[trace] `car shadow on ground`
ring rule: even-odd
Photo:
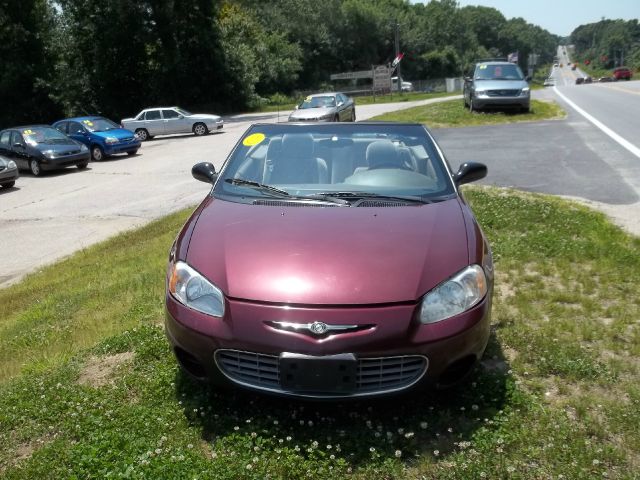
[[[20,186],[18,185],[19,186],[5,187],[0,187],[0,195],[8,193],[15,191],[19,191],[20,190]]]
[[[142,142],[142,147],[145,144],[153,143],[157,141],[165,140],[178,139],[189,138],[200,139],[205,138],[212,135],[217,135],[226,133],[221,129],[220,130],[212,131],[206,134],[202,135],[196,135],[192,133],[175,134],[167,135],[156,135]]]
[[[201,429],[202,439],[211,444],[232,435],[260,435],[266,438],[286,439],[303,448],[316,442],[322,445],[339,445],[343,455],[355,466],[370,461],[372,452],[391,459],[398,451],[441,458],[457,450],[463,442],[470,442],[476,429],[495,423],[493,419],[506,405],[512,379],[507,361],[493,332],[484,358],[461,384],[447,390],[422,390],[379,399],[317,402],[270,396],[232,389],[222,389],[197,382],[179,369],[176,378],[176,398],[181,401],[188,421]]]
[[[273,122],[274,118],[278,116],[278,111],[272,112],[266,112],[262,115],[252,114],[245,114],[237,115],[233,117],[224,117],[225,123],[237,123],[244,122],[259,123],[260,121],[264,121]],[[281,121],[287,120],[291,109],[280,111]]]

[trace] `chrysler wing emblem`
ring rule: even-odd
[[[320,321],[315,321],[311,323],[280,322],[278,321],[269,321],[265,323],[274,328],[280,330],[290,331],[309,334],[316,336],[322,336],[329,333],[346,333],[352,331],[366,330],[374,327],[374,325],[338,324],[332,324],[330,325]]]

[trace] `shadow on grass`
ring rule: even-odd
[[[201,429],[203,440],[211,444],[232,435],[262,436],[281,443],[280,439],[303,448],[316,442],[321,446],[338,444],[342,456],[355,466],[371,461],[373,451],[378,458],[393,458],[400,449],[403,457],[410,455],[443,456],[454,451],[459,443],[471,440],[476,430],[489,423],[508,402],[510,380],[508,364],[493,332],[484,358],[467,379],[457,386],[444,391],[419,390],[380,399],[314,402],[257,394],[236,389],[223,389],[196,382],[180,370],[176,375],[176,396],[182,402],[189,423]]]

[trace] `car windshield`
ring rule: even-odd
[[[514,64],[502,64],[498,65],[486,64],[477,65],[475,72],[475,80],[523,80],[524,76],[518,66]]]
[[[186,110],[182,109],[178,107],[175,107],[174,110],[178,112],[180,114],[184,116],[188,116],[192,115],[192,113]]]
[[[307,97],[299,107],[301,109],[319,108],[328,107],[333,107],[337,104],[334,96],[314,96],[312,97]]]
[[[120,128],[121,127],[112,121],[101,117],[96,118],[81,120],[81,124],[88,130],[92,132],[98,132],[111,130]]]
[[[337,203],[346,206],[366,198],[376,197],[422,203],[429,203],[451,197],[455,191],[448,168],[428,132],[422,125],[391,124],[355,124],[279,125],[255,125],[246,132],[228,159],[212,195],[240,201],[256,197],[274,197]]]
[[[27,127],[20,130],[21,133],[26,143],[33,146],[41,144],[71,143],[71,140],[65,135],[56,129],[51,127]]]

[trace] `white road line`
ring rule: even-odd
[[[584,117],[603,132],[637,157],[640,158],[640,149],[613,131],[601,122],[592,116],[574,103],[561,93],[558,91],[557,87],[553,87],[554,91],[573,108]]]

